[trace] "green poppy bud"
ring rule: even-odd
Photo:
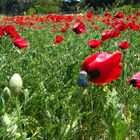
[[[22,90],[23,84],[21,76],[17,73],[15,73],[11,78],[9,84],[10,89],[12,93],[16,95],[18,93]]]
[[[7,102],[10,97],[11,97],[11,93],[9,88],[7,87],[5,87],[3,91],[2,98],[5,99],[3,100]]]
[[[6,112],[2,118],[3,122],[5,125],[9,125],[11,122],[11,121],[8,115],[7,116]]]

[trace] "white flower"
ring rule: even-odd
[[[21,91],[21,90],[23,86],[23,84],[21,76],[17,73],[15,73],[11,78],[9,84],[10,90],[15,94]]]

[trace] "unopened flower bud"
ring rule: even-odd
[[[3,122],[5,125],[9,125],[11,122],[11,121],[7,114],[5,113],[3,117]]]
[[[5,87],[3,91],[3,93],[2,98],[5,99],[3,100],[7,102],[10,97],[11,97],[11,93],[9,88],[7,87]]]
[[[15,73],[11,78],[9,84],[10,89],[12,93],[16,95],[16,94],[22,90],[23,84],[21,76],[17,73]]]
[[[85,71],[80,71],[79,78],[82,79],[87,79],[87,72]]]
[[[87,87],[88,86],[87,73],[86,71],[81,71],[79,75],[79,80],[78,78],[77,84],[82,87]]]

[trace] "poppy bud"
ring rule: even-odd
[[[124,113],[122,113],[122,117],[121,118],[122,122],[126,122],[126,115],[125,117]]]
[[[3,93],[2,98],[5,99],[3,100],[7,102],[10,97],[11,97],[11,93],[9,88],[7,87],[5,87],[3,91]]]
[[[78,81],[77,82],[78,85],[82,87],[87,87],[88,86],[87,73],[86,71],[81,71],[79,77]]]
[[[5,113],[2,120],[4,121],[2,122],[6,125],[8,125],[12,122],[11,121],[7,114]]]
[[[81,79],[86,79],[87,77],[87,72],[85,71],[81,71],[79,77]]]
[[[15,94],[21,91],[21,90],[23,86],[23,84],[22,79],[18,73],[15,73],[11,78],[9,83],[10,89],[11,90],[13,94]]]

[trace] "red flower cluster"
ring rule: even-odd
[[[15,45],[19,48],[21,49],[26,48],[29,46],[29,42],[28,44],[25,39],[19,35],[19,34],[16,30],[14,26],[10,25],[4,25],[6,26],[1,26],[0,29],[0,35],[10,35],[10,36],[13,40],[14,45]]]
[[[128,28],[127,24],[123,21],[115,21],[115,23],[112,23],[112,27],[115,28],[116,28],[120,31],[123,31],[127,29]]]
[[[16,38],[14,37],[18,36],[18,32],[16,30],[14,26],[10,25],[5,25],[4,27],[3,25],[3,30],[5,35],[10,35],[11,38]]]
[[[128,23],[128,27],[135,31],[139,30],[139,26],[137,25],[136,24],[134,21],[132,21]]]
[[[113,80],[115,80],[119,78],[121,73],[122,67],[122,63],[121,61],[122,57],[122,53],[119,51],[118,51],[111,53],[107,53],[105,52],[100,54],[98,53],[92,55],[87,58],[86,59],[83,63],[81,70],[82,71],[86,71],[89,77],[89,81],[95,83],[99,84],[100,85],[111,82]]]

